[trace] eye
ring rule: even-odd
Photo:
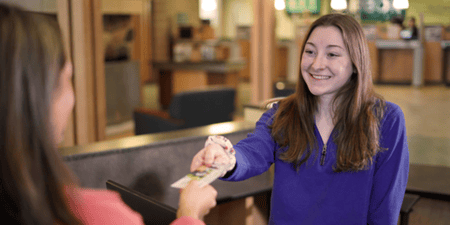
[[[313,54],[315,53],[311,50],[305,50],[304,52],[309,55]]]
[[[337,57],[340,55],[333,53],[328,53],[328,56],[331,57]]]

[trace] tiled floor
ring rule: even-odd
[[[386,86],[376,86],[376,91],[380,94],[387,100],[398,104],[402,109],[405,115],[410,154],[410,162],[413,163],[450,166],[450,88],[443,86],[428,86],[420,88],[416,88],[408,86],[398,86],[388,85]],[[147,85],[144,89],[145,96],[150,96],[144,99],[144,106],[150,108],[159,109],[158,96],[158,89],[157,85]],[[249,102],[251,92],[249,83],[241,83],[238,88],[238,96],[240,104],[237,108],[237,119],[242,115],[242,105]]]
[[[450,166],[450,88],[443,86],[433,86],[418,88],[414,88],[407,86],[377,86],[375,91],[384,96],[386,100],[396,103],[401,107],[405,115],[410,154],[410,162],[415,163]]]

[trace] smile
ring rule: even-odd
[[[317,75],[310,74],[314,79],[321,80],[327,80],[331,78],[331,76]]]

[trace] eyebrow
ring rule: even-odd
[[[331,48],[335,47],[340,48],[344,50],[346,50],[344,48],[338,45],[329,45],[325,48]],[[309,44],[315,47],[316,47],[312,42],[308,42],[305,44]]]

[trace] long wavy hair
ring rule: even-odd
[[[8,217],[4,221],[11,221],[15,224],[78,224],[78,220],[69,209],[66,192],[68,186],[77,186],[76,180],[62,160],[58,152],[51,121],[51,113],[52,95],[57,87],[60,74],[66,60],[59,28],[57,22],[37,13],[26,12],[18,7],[0,4],[0,150],[0,163],[1,167],[0,184],[0,195],[2,199],[2,210]]]
[[[385,101],[373,91],[373,87],[369,54],[367,42],[361,26],[355,19],[347,15],[339,14],[329,14],[319,18],[311,25],[302,45],[301,52],[304,52],[305,45],[313,30],[320,26],[334,26],[341,31],[346,49],[349,53],[355,71],[348,82],[339,90],[332,102],[334,111],[333,121],[337,132],[331,137],[337,146],[337,161],[333,168],[335,172],[350,171],[357,171],[365,169],[372,163],[373,158],[380,149],[379,142],[379,131],[380,121],[384,112]],[[316,139],[314,132],[314,116],[318,106],[318,98],[310,92],[300,71],[295,93],[280,101],[278,109],[274,116],[274,122],[270,125],[273,138],[284,150],[279,155],[280,159],[293,164],[297,168],[308,160],[315,150],[318,154]]]

